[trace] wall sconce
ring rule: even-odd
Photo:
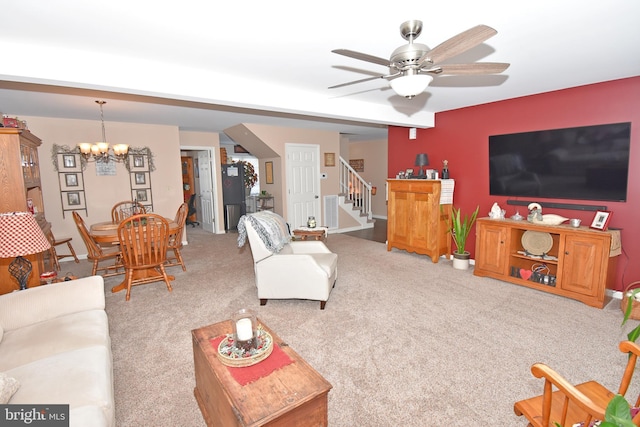
[[[81,153],[86,161],[108,162],[112,160],[119,162],[124,162],[127,158],[129,146],[126,144],[115,144],[112,148],[113,155],[109,151],[109,145],[106,141],[106,136],[103,113],[103,106],[107,101],[97,100],[95,102],[100,105],[102,133],[102,141],[94,144],[90,143],[82,143],[78,144]]]
[[[9,264],[9,272],[17,281],[21,290],[26,289],[29,276],[32,270],[32,265],[30,261],[22,256],[39,253],[47,250],[51,247],[49,241],[44,234],[33,215],[27,212],[0,213],[0,236],[0,258],[16,258]]]

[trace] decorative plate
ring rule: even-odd
[[[552,248],[553,244],[553,239],[550,233],[534,231],[529,230],[524,232],[521,241],[522,244],[527,253],[534,255],[544,255]]]
[[[259,344],[257,349],[252,349],[249,351],[235,347],[233,339],[233,334],[227,334],[219,344],[217,354],[218,358],[224,365],[234,367],[246,367],[254,365],[267,358],[271,353],[273,349],[273,340],[271,335],[259,326],[258,331],[258,336]]]

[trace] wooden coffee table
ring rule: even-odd
[[[233,331],[231,321],[227,321],[204,327],[192,331],[195,377],[196,386],[194,392],[197,401],[207,425],[224,427],[239,426],[327,426],[328,393],[333,386],[327,381],[261,321],[263,328],[272,335],[273,340],[294,362],[274,371],[270,374],[244,386],[240,385],[231,375],[228,367],[222,364],[217,357],[217,349],[211,345],[210,340]]]

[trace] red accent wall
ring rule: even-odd
[[[529,96],[444,112],[436,114],[435,127],[428,129],[418,129],[416,140],[409,140],[407,127],[390,127],[388,134],[389,142],[388,165],[389,177],[395,178],[397,172],[413,166],[416,154],[423,152],[429,154],[430,168],[441,170],[443,160],[449,160],[450,177],[455,179],[454,205],[469,213],[480,205],[480,216],[487,216],[495,201],[507,211],[506,216],[512,216],[518,209],[523,216],[527,214],[526,206],[506,205],[509,198],[489,195],[488,139],[490,135],[599,124],[623,122],[632,122],[631,133],[631,146],[627,202],[595,202],[559,199],[536,199],[536,201],[605,205],[613,212],[609,226],[622,229],[621,233],[623,253],[619,258],[615,289],[620,290],[629,283],[640,279],[640,196],[640,77],[629,78]],[[588,225],[593,220],[594,212],[588,211],[546,208],[542,213],[553,213],[572,218],[579,218]],[[467,248],[475,257],[475,232],[467,243]]]

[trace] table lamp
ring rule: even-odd
[[[0,214],[0,258],[16,258],[9,266],[9,272],[18,282],[21,290],[26,289],[29,276],[32,270],[32,263],[27,259],[23,258],[24,255],[29,255],[42,252],[50,248],[50,243],[44,234],[33,215],[28,212],[15,212],[13,213],[4,213]]]
[[[422,154],[417,154],[415,162],[415,166],[419,166],[419,177],[420,177],[424,178],[426,175],[423,169],[423,166],[425,166],[429,165],[428,155],[425,153],[420,153]]]

